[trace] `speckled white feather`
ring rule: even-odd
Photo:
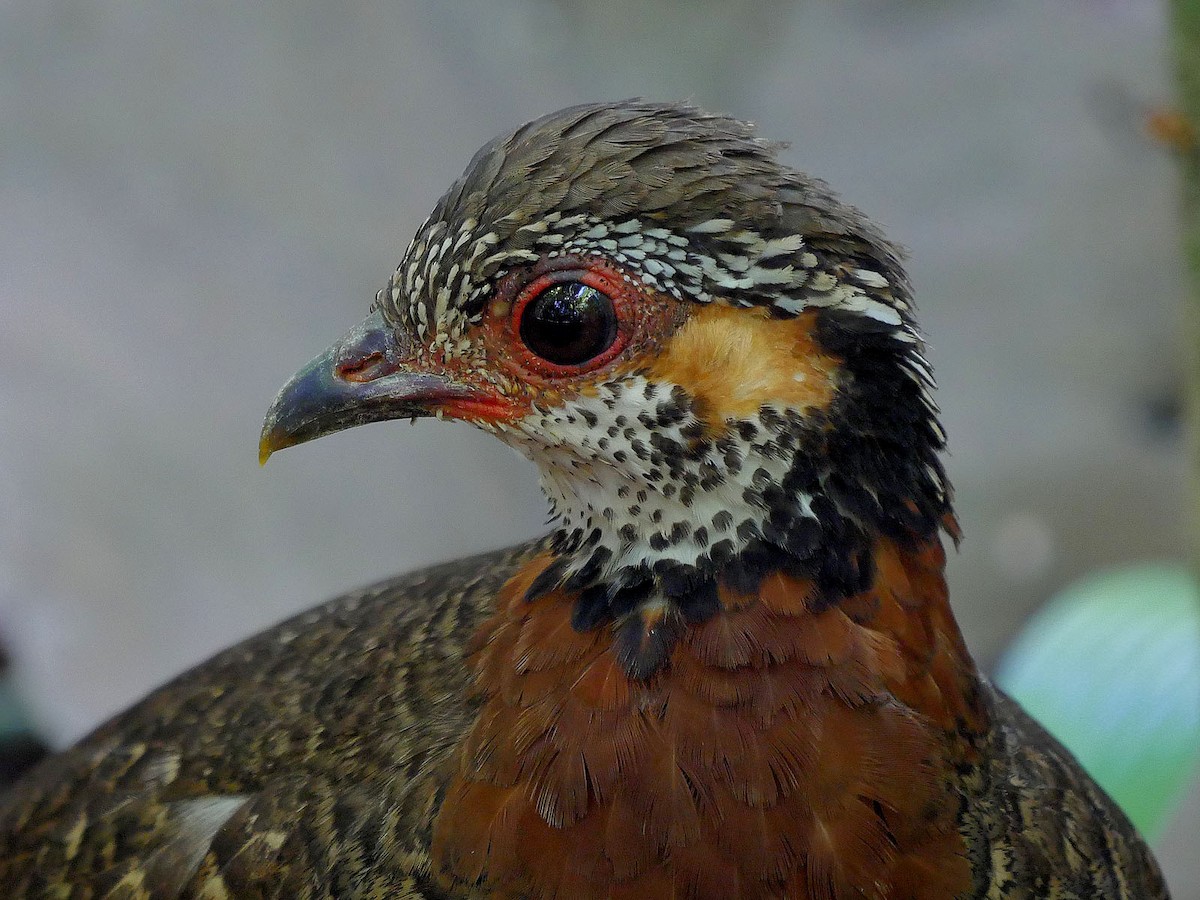
[[[587,535],[597,529],[601,535],[595,545],[609,549],[608,573],[666,560],[692,565],[716,542],[727,539],[736,553],[761,534],[767,510],[756,498],[763,486],[782,483],[793,460],[790,453],[767,453],[761,449],[769,437],[763,428],[761,443],[745,440],[731,430],[734,451],[744,462],[735,473],[729,468],[721,451],[710,445],[706,453],[682,464],[700,478],[720,471],[722,480],[705,490],[697,484],[688,501],[665,465],[651,461],[650,431],[638,420],[656,405],[646,399],[648,382],[640,375],[602,386],[598,396],[576,398],[560,408],[536,410],[499,436],[523,451],[538,465],[543,489],[550,500],[560,529]],[[695,421],[690,414],[678,423],[656,425],[653,432],[665,440],[687,445],[682,430]],[[812,516],[809,496],[795,496],[796,514]],[[657,382],[652,389],[658,399],[670,396],[673,385]],[[589,558],[584,554],[574,562],[578,568]]]

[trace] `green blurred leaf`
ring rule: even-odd
[[[1190,572],[1182,566],[1160,564],[1136,566],[1088,577],[1062,592],[1034,617],[1001,660],[996,681],[1069,748],[1147,837],[1153,839],[1164,827],[1200,762],[1200,590]]]

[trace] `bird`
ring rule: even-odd
[[[1136,829],[1066,750],[987,679],[971,658],[950,606],[944,562],[961,535],[942,458],[947,445],[900,249],[821,181],[795,170],[750,124],[689,105],[637,99],[572,106],[519,126],[482,147],[419,228],[364,320],[288,381],[268,410],[259,456],[371,422],[432,416],[476,425],[533,461],[552,512],[548,534],[514,547],[450,562],[356,590],[235,646],[177,678],[36,768],[0,799],[0,880],[10,896],[70,898],[860,898],[1167,898],[1160,869]]]

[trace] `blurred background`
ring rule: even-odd
[[[774,0],[513,0],[145,5],[113,0],[46,0],[0,4],[0,629],[26,713],[55,745],[71,740],[171,675],[241,637],[335,593],[402,570],[535,535],[546,517],[531,465],[464,425],[387,423],[338,435],[255,464],[260,419],[281,383],[361,316],[434,201],[487,138],[570,102],[629,96],[686,99],[757,122],[763,135],[792,142],[786,160],[829,181],[906,246],[953,453],[948,462],[967,539],[951,564],[952,595],[970,646],[990,669],[1032,613],[1082,576],[1126,564],[1185,564],[1191,551],[1186,440],[1180,420],[1186,368],[1176,159],[1144,126],[1173,101],[1165,6],[1150,0],[960,0],[817,2]],[[1200,790],[1193,778],[1156,841],[1178,898],[1200,898]]]

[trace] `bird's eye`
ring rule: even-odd
[[[561,281],[551,284],[529,299],[520,312],[519,333],[522,341],[537,356],[555,365],[574,366],[589,362],[610,349],[618,337],[618,322],[612,299],[599,289],[578,281]]]

